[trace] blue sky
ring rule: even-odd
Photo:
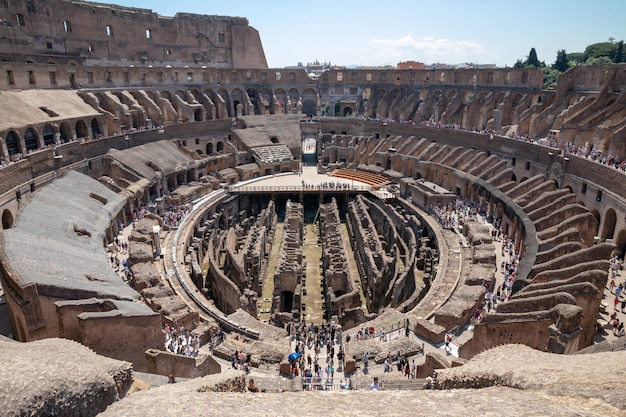
[[[537,50],[538,59],[552,65],[560,48],[570,52],[582,52],[588,44],[607,41],[611,37],[626,40],[626,0],[603,0],[589,1],[529,0],[515,1],[499,0],[395,1],[345,0],[341,1],[227,0],[187,0],[180,2],[157,0],[114,0],[108,2],[126,6],[150,9],[161,15],[174,16],[177,12],[246,17],[251,25],[259,31],[269,67],[276,68],[316,61],[344,65],[374,66],[395,65],[400,61],[414,60],[428,64],[437,63],[457,64],[466,62],[512,66],[517,59],[525,59],[532,46]]]

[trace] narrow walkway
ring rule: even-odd
[[[303,244],[303,252],[304,256],[303,267],[304,274],[302,286],[304,290],[302,300],[303,309],[302,315],[305,319],[306,323],[312,323],[321,324],[324,320],[324,312],[322,308],[324,300],[323,287],[322,285],[323,281],[321,264],[322,248],[319,242],[319,233],[317,224],[305,224],[305,236]]]

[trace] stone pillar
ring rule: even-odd
[[[502,113],[500,109],[494,109],[494,113],[493,115],[495,122],[495,130],[499,132],[501,130],[502,126]]]

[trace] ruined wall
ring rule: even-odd
[[[288,201],[286,205],[286,211],[284,223],[283,239],[280,246],[276,262],[276,266],[274,278],[274,303],[272,307],[273,311],[289,312],[293,309],[299,308],[302,276],[302,252],[304,224],[304,209],[302,204]],[[292,303],[287,302],[290,296],[292,299]]]
[[[7,23],[1,29],[12,34],[0,43],[0,56],[13,61],[52,62],[56,63],[101,61],[105,64],[109,62],[126,61],[143,64],[154,63],[173,63],[180,61],[213,67],[230,68],[268,68],[258,32],[248,25],[248,20],[240,17],[214,16],[178,13],[173,17],[161,16],[148,9],[133,8],[109,4],[56,0],[47,0],[38,2],[12,1],[11,8],[3,8],[0,17]]]
[[[178,355],[164,351],[153,349],[148,349],[145,353],[147,365],[151,372],[160,375],[173,375],[180,378],[195,378],[215,374],[221,372],[221,365],[210,355],[203,355],[197,358]]]
[[[159,314],[128,316],[118,311],[113,310],[105,313],[95,313],[89,312],[81,313],[77,316],[81,334],[81,343],[98,353],[111,358],[133,362],[133,369],[139,372],[146,372],[147,368],[144,353],[147,349],[163,347],[164,338],[161,328],[161,320]]]
[[[348,259],[341,227],[341,221],[336,201],[334,197],[330,203],[320,205],[320,233],[323,247],[322,260],[324,272],[324,282],[326,289],[326,295],[327,315],[331,316],[337,316],[342,324],[345,310],[361,307],[360,293],[351,280],[352,273]]]

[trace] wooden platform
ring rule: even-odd
[[[364,171],[353,169],[341,168],[329,173],[329,175],[346,179],[358,181],[365,183],[369,185],[374,189],[378,189],[383,186],[389,184],[391,181],[387,178],[381,175]]]

